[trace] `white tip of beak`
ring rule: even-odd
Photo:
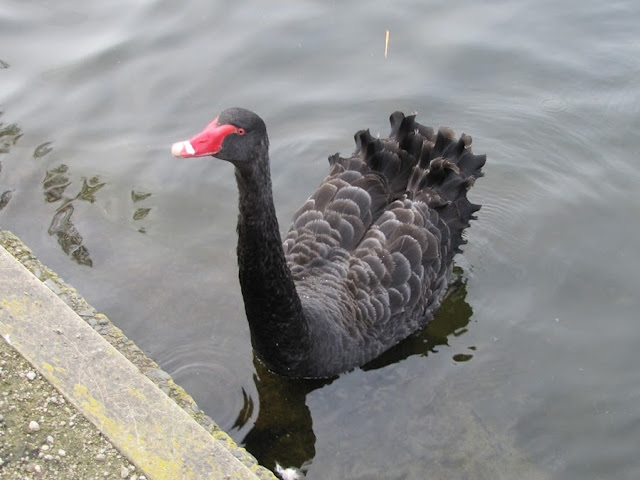
[[[195,150],[189,141],[177,142],[173,144],[171,148],[171,152],[173,156],[179,158],[191,156],[195,154]]]

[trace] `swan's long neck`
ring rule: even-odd
[[[267,145],[264,145],[264,150],[258,153],[259,157],[250,163],[249,167],[240,168],[236,165],[236,178],[239,190],[238,244],[237,249],[239,268],[239,277],[254,348],[267,364],[279,368],[299,362],[303,358],[291,358],[304,355],[304,340],[306,336],[306,324],[299,297],[284,255],[272,194]]]

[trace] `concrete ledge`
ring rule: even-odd
[[[161,390],[134,365],[54,293],[57,282],[47,288],[44,284],[3,248],[0,248],[0,334],[69,400],[77,408],[125,455],[150,479],[275,479],[272,473],[254,463],[255,459],[234,444],[226,434],[219,435],[223,441],[218,440]],[[173,389],[173,382],[160,369],[151,369]],[[218,427],[205,419],[214,435],[219,431]],[[194,413],[200,413],[191,398],[190,406]],[[108,322],[105,317],[106,322],[97,322],[96,327],[103,328]],[[125,338],[121,345],[131,347],[130,342]]]

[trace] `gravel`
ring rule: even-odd
[[[80,480],[116,479],[145,480],[144,476],[136,473],[136,468],[50,384],[32,369],[31,365],[0,338],[0,478],[23,480],[59,479]]]

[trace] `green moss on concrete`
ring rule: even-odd
[[[118,328],[103,314],[98,312],[72,287],[66,283],[53,271],[41,263],[32,251],[10,232],[0,229],[0,244],[26,268],[40,280],[94,329],[153,382],[166,394],[171,398],[198,423],[211,433],[213,437],[222,442],[231,453],[261,479],[268,480],[274,480],[275,477],[271,471],[259,465],[253,456],[234,442],[229,435],[222,431],[212,418],[202,412],[193,399],[185,390],[174,382],[169,375],[160,368],[157,363],[146,356],[143,351]]]

